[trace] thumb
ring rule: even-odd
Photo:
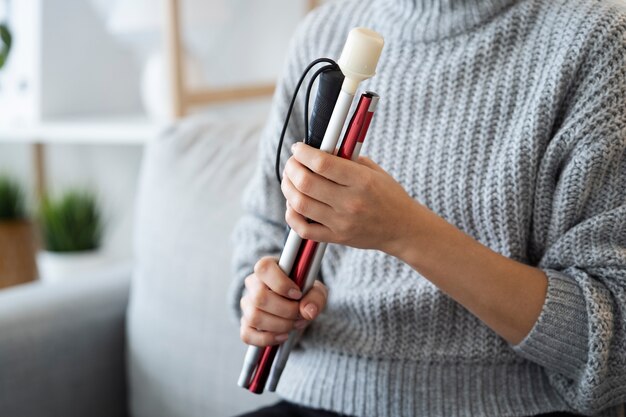
[[[326,286],[317,279],[310,291],[304,296],[300,302],[300,316],[307,320],[314,320],[326,306],[328,291]]]

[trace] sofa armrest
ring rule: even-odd
[[[125,313],[128,299],[129,273],[118,277],[96,278],[53,284],[32,283],[0,292],[0,416],[29,417],[85,417],[121,417],[127,415],[125,361]]]

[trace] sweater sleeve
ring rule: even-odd
[[[521,343],[513,347],[517,353],[543,367],[553,385],[572,408],[586,414],[594,414],[607,407],[626,402],[626,45],[626,18],[603,30],[602,45],[595,48],[581,64],[561,121],[540,164],[535,200],[530,253],[548,278],[548,290],[542,311],[533,328]]]

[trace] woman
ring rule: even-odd
[[[529,416],[556,413],[607,416],[625,415],[626,383],[626,7],[615,2],[586,0],[356,0],[328,4],[310,16],[297,34],[261,145],[259,167],[245,197],[246,214],[237,226],[233,300],[241,317],[241,337],[245,343],[262,346],[280,343],[291,328],[309,327],[283,373],[277,392],[286,401],[249,416],[309,415],[390,416]],[[375,77],[363,87],[381,94],[381,102],[362,152],[370,157],[348,162],[294,142],[304,136],[301,112],[293,117],[280,188],[273,177],[273,163],[279,132],[295,82],[308,62],[320,56],[338,57],[349,29],[365,25],[385,36],[386,45]],[[284,220],[304,238],[330,242],[316,287],[304,297],[275,264],[284,240]]]

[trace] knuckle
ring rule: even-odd
[[[349,198],[351,199],[346,199],[345,205],[346,211],[350,214],[355,215],[363,213],[365,206],[364,202],[359,198]]]
[[[303,239],[308,240],[314,239],[313,238],[310,228],[306,226],[302,226],[297,231],[298,235]]]
[[[291,288],[292,288],[292,284],[290,279],[284,276],[280,276],[280,280],[278,282],[276,286],[276,290],[280,295],[284,295],[286,296]]]
[[[285,171],[288,175],[292,173],[294,168],[296,168],[297,160],[292,156],[290,156],[285,164]]]
[[[256,262],[254,269],[255,274],[262,274],[264,271],[265,266],[263,258]]]
[[[292,166],[293,162],[293,156],[290,156],[287,160],[284,167],[284,173],[288,175]]]
[[[292,282],[289,277],[287,277],[280,269],[275,276],[274,282],[271,291],[282,296],[287,296],[288,292],[292,287]]]
[[[301,172],[294,178],[294,182],[293,182],[297,189],[304,193],[310,192],[312,185],[312,179],[310,175],[306,172]]]
[[[271,266],[272,262],[273,262],[273,258],[269,257],[262,257],[255,265],[254,270],[256,274],[262,274],[266,273]]]
[[[314,291],[312,291],[312,295],[311,297],[312,301],[318,302],[324,298],[324,293],[322,289],[318,286],[316,287],[314,287]]]
[[[296,214],[292,209],[289,214],[288,212],[285,217],[287,223],[297,234],[301,236],[300,233],[300,225],[298,221],[297,220],[297,216]]]
[[[303,236],[303,234],[307,228],[307,226],[306,222],[302,222],[298,221],[298,218],[296,213],[292,211],[292,212],[285,215],[288,224],[298,235],[299,236],[304,239],[308,239],[307,238]]]
[[[240,332],[239,330],[240,337],[244,342],[248,343],[250,339],[250,327],[248,326],[246,321],[242,319],[241,321]]]
[[[323,294],[326,297],[328,294],[328,288],[325,284],[318,280],[316,280],[314,284],[314,287],[319,289]]]
[[[303,192],[309,191],[311,188],[311,182],[313,178],[309,170],[304,168],[298,170],[294,175],[292,181],[293,185],[299,190]]]
[[[300,195],[295,195],[292,200],[291,203],[290,203],[294,210],[300,213],[301,213],[305,212],[308,207],[308,205],[305,198],[304,197]]]
[[[250,274],[244,279],[244,283],[245,287],[249,289],[250,288],[253,286],[255,279],[256,281],[256,277],[254,274]]]
[[[258,307],[262,307],[266,305],[268,299],[268,295],[265,290],[260,290],[253,294],[253,301],[254,305]]]
[[[287,218],[287,222],[289,226],[292,230],[296,232],[296,234],[302,238],[301,230],[301,227],[299,223],[295,221],[294,216],[295,215],[292,215]]]
[[[247,303],[243,303],[242,308],[242,324],[249,324],[249,319],[251,312],[253,309],[253,307]]]
[[[339,219],[341,220],[338,220],[335,226],[336,231],[338,236],[338,240],[342,241],[342,242],[346,240],[348,237],[347,235],[349,234],[352,228],[351,223],[349,220],[343,219]]]
[[[318,173],[322,174],[328,171],[330,167],[331,162],[330,158],[326,157],[326,155],[319,155],[312,161],[313,170]]]
[[[249,334],[248,334],[247,330],[242,328],[240,331],[240,338],[244,343],[249,344],[250,344]]]
[[[250,311],[247,318],[247,323],[248,323],[250,327],[259,327],[262,323],[262,316],[259,310],[255,309],[251,311]]]

